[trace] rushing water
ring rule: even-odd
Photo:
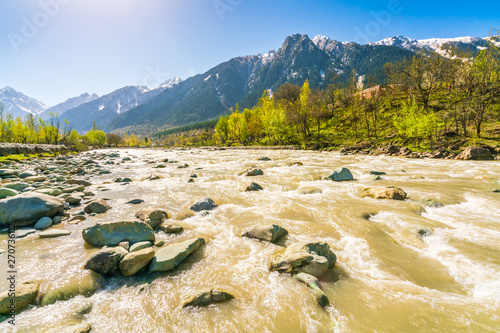
[[[48,306],[31,308],[17,316],[17,331],[5,323],[0,324],[1,332],[52,332],[56,327],[76,321],[74,311],[88,303],[92,304],[92,311],[83,317],[83,322],[91,324],[95,332],[500,332],[500,193],[490,192],[499,187],[500,163],[439,160],[415,160],[396,157],[344,156],[334,153],[305,151],[205,150],[170,151],[164,150],[120,150],[121,158],[130,156],[132,161],[112,166],[113,174],[91,177],[94,186],[88,187],[99,197],[108,198],[113,209],[76,225],[61,224],[55,227],[73,231],[70,236],[53,239],[39,239],[35,234],[17,242],[20,280],[42,280],[42,290],[86,277],[82,267],[86,259],[97,250],[84,245],[80,231],[98,221],[131,220],[138,209],[148,207],[167,209],[175,218],[201,197],[211,197],[220,207],[206,215],[202,214],[174,223],[184,226],[185,231],[179,235],[158,234],[157,239],[172,243],[195,237],[204,237],[208,243],[173,272],[156,277],[107,278],[104,288],[88,298],[80,296]],[[240,237],[243,232],[255,224],[279,224],[290,232],[285,245],[299,241],[328,242],[338,258],[335,268],[320,278],[321,284],[332,305],[323,310],[304,285],[287,276],[268,272],[268,259],[281,246]],[[212,287],[222,288],[236,296],[235,300],[207,308],[183,309],[182,302],[195,291]],[[374,186],[398,186],[409,194],[406,201],[379,200],[360,197],[364,188]],[[343,165],[349,168],[356,181],[338,183],[321,179]],[[259,165],[266,174],[256,177],[237,176],[237,172],[252,165]],[[164,169],[152,168],[166,158],[190,165],[188,169],[177,169],[178,164],[168,164]],[[242,192],[241,188],[252,180],[265,188],[258,192]],[[379,181],[368,180],[367,173],[371,170],[387,172]],[[109,182],[116,177],[129,177],[135,179],[129,186]],[[427,207],[418,201],[431,198],[444,204],[438,208]],[[323,193],[301,194],[299,190],[306,187],[320,188]],[[126,205],[127,200],[141,198],[146,202],[139,205]],[[156,181],[140,180],[152,174],[165,177]],[[6,248],[6,235],[0,235],[0,248]],[[417,232],[425,228],[432,233],[422,238]],[[193,183],[186,183],[192,173],[199,175]],[[8,286],[3,277],[0,281],[0,291]],[[267,155],[272,161],[257,161]],[[4,253],[0,258],[3,266],[6,262]],[[416,175],[422,175],[425,179],[411,179]],[[301,161],[303,166],[289,164]]]

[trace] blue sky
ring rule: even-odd
[[[414,0],[353,1],[237,0],[0,0],[0,60],[0,87],[10,86],[51,106],[85,92],[102,95],[127,85],[158,85],[161,81],[178,76],[184,79],[196,73],[201,73],[235,56],[263,53],[280,47],[286,36],[295,33],[308,34],[311,38],[318,34],[342,41],[375,41],[394,35],[403,35],[418,39],[437,37],[488,36],[491,27],[500,27],[500,1],[455,1],[444,4],[440,1]]]

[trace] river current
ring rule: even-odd
[[[72,226],[64,222],[54,227],[71,231],[71,236],[42,240],[35,234],[16,241],[19,281],[34,280],[42,282],[41,291],[76,280],[84,280],[89,274],[82,269],[86,259],[97,250],[84,244],[81,231],[99,221],[133,220],[135,212],[141,208],[163,208],[173,215],[174,223],[184,227],[184,233],[177,235],[157,234],[157,239],[169,244],[195,237],[204,237],[207,244],[172,272],[152,280],[149,276],[107,278],[102,288],[90,297],[79,296],[42,307],[33,307],[17,315],[15,328],[5,322],[0,324],[0,332],[52,332],[63,324],[75,322],[75,310],[91,303],[91,311],[77,319],[92,325],[92,332],[458,332],[500,332],[500,194],[491,190],[500,187],[500,162],[488,162],[420,159],[380,156],[345,156],[332,152],[280,150],[131,150],[114,150],[132,160],[109,166],[112,174],[89,177],[93,185],[87,188],[99,198],[106,198],[113,209]],[[290,276],[268,271],[269,257],[284,246],[300,241],[327,242],[337,256],[336,266],[319,278],[320,283],[331,304],[323,310],[306,287]],[[183,301],[199,289],[222,288],[235,296],[234,300],[204,308],[182,308]],[[242,233],[255,225],[278,224],[290,233],[282,244],[276,245],[242,237]],[[365,187],[397,186],[409,195],[405,201],[383,200],[361,197]],[[177,220],[195,201],[206,197],[213,199],[220,206],[207,214],[200,213],[183,220]],[[335,182],[323,179],[340,167],[347,167],[354,175],[355,181]],[[257,164],[265,175],[253,177],[238,176],[238,172]],[[243,192],[242,188],[250,182],[259,183],[265,189],[257,192]],[[117,177],[128,177],[134,180],[127,185],[111,182]],[[369,171],[383,171],[382,180],[370,180]],[[126,205],[127,200],[144,199],[141,205]],[[0,247],[6,248],[7,235],[0,235]],[[165,168],[154,168],[165,159],[179,163],[165,163]],[[145,180],[149,175],[160,175],[161,180]],[[7,281],[0,279],[0,290],[7,289]],[[433,199],[441,204],[427,206],[428,199]],[[193,173],[197,175],[193,183],[187,183]],[[7,263],[3,254],[0,258],[1,266]],[[258,161],[265,156],[271,161]],[[187,169],[177,167],[188,163]]]

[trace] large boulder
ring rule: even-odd
[[[219,303],[227,301],[234,299],[234,296],[228,293],[221,290],[215,289],[200,292],[195,295],[191,297],[186,301],[184,302],[183,307],[194,306],[207,306],[212,304]]]
[[[158,250],[155,255],[153,259],[149,268],[150,272],[155,272],[168,271],[172,270],[176,267],[191,254],[200,248],[206,241],[202,238],[194,238],[188,240],[181,243],[177,243],[169,245]]]
[[[407,195],[402,189],[395,187],[383,187],[379,188],[366,188],[363,193],[362,197],[368,197],[366,196],[376,199],[384,199],[401,200],[405,200],[407,196]]]
[[[326,178],[333,181],[339,181],[337,182],[344,181],[349,181],[353,180],[353,176],[349,169],[342,167],[343,168],[334,171],[331,175]]]
[[[273,225],[261,226],[256,226],[249,230],[245,232],[242,236],[261,240],[273,243],[277,242],[279,239],[288,234],[287,230],[277,225],[271,224]]]
[[[98,199],[91,202],[84,207],[84,211],[88,214],[94,213],[99,214],[105,213],[108,210],[112,207],[108,205],[104,199]]]
[[[33,226],[39,219],[46,216],[51,217],[64,210],[64,203],[57,198],[44,194],[32,192],[27,192],[15,196],[0,200],[0,224],[7,224],[16,223],[17,227]]]
[[[153,258],[155,256],[155,252],[153,248],[149,247],[144,249],[127,254],[119,263],[120,272],[125,276],[130,276],[134,275],[149,264],[149,263]]]
[[[455,159],[460,160],[493,160],[495,159],[493,155],[489,149],[484,148],[476,146],[470,146],[465,149],[462,153],[458,155]]]
[[[193,211],[196,212],[211,210],[212,210],[219,206],[211,199],[209,198],[205,198],[198,201],[193,205],[189,208]]]
[[[40,284],[33,282],[23,282],[15,285],[15,312],[23,309],[29,305],[34,303],[38,295]],[[9,289],[0,294],[0,314],[9,314],[11,310],[11,298],[10,294],[13,292]]]
[[[153,229],[148,224],[137,221],[122,221],[118,222],[113,222],[97,223],[93,226],[87,228],[82,231],[82,237],[90,245],[101,247],[106,245],[110,246],[114,246],[124,241],[128,241],[132,244],[139,242],[146,241],[154,242],[155,236]]]
[[[328,244],[323,242],[311,243],[300,242],[291,245],[285,250],[275,254],[271,258],[269,267],[271,271],[277,271],[281,273],[290,273],[295,274],[303,272],[318,277],[324,273],[328,269],[333,267],[336,261],[336,255],[331,250]]]
[[[259,176],[264,174],[264,173],[261,169],[256,166],[251,166],[251,167],[237,174],[240,176]]]
[[[135,216],[142,221],[144,221],[148,224],[154,229],[159,229],[161,225],[162,225],[164,220],[168,219],[169,217],[168,213],[164,210],[158,209],[141,209],[135,213]]]
[[[93,254],[87,261],[84,267],[85,268],[101,274],[110,274],[118,270],[119,262],[129,253],[123,247],[119,247],[105,248],[100,250]]]

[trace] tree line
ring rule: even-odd
[[[383,69],[390,84],[386,86],[377,86],[375,81],[358,76],[354,70],[348,83],[340,84],[332,77],[332,84],[325,89],[312,90],[307,79],[302,86],[286,83],[275,92],[265,91],[255,107],[241,110],[238,105],[227,115],[221,117],[213,129],[199,127],[189,132],[179,133],[171,132],[163,139],[163,143],[169,145],[310,145],[332,146],[338,143],[363,140],[382,141],[396,133],[401,140],[418,145],[423,142],[432,144],[448,136],[457,136],[482,138],[485,124],[496,124],[500,119],[500,46],[498,33],[488,40],[488,45],[475,54],[467,53],[456,47],[446,46],[439,52],[420,50],[404,61],[386,64]],[[373,81],[368,86],[375,86],[374,93],[368,93],[364,88],[366,81]]]

